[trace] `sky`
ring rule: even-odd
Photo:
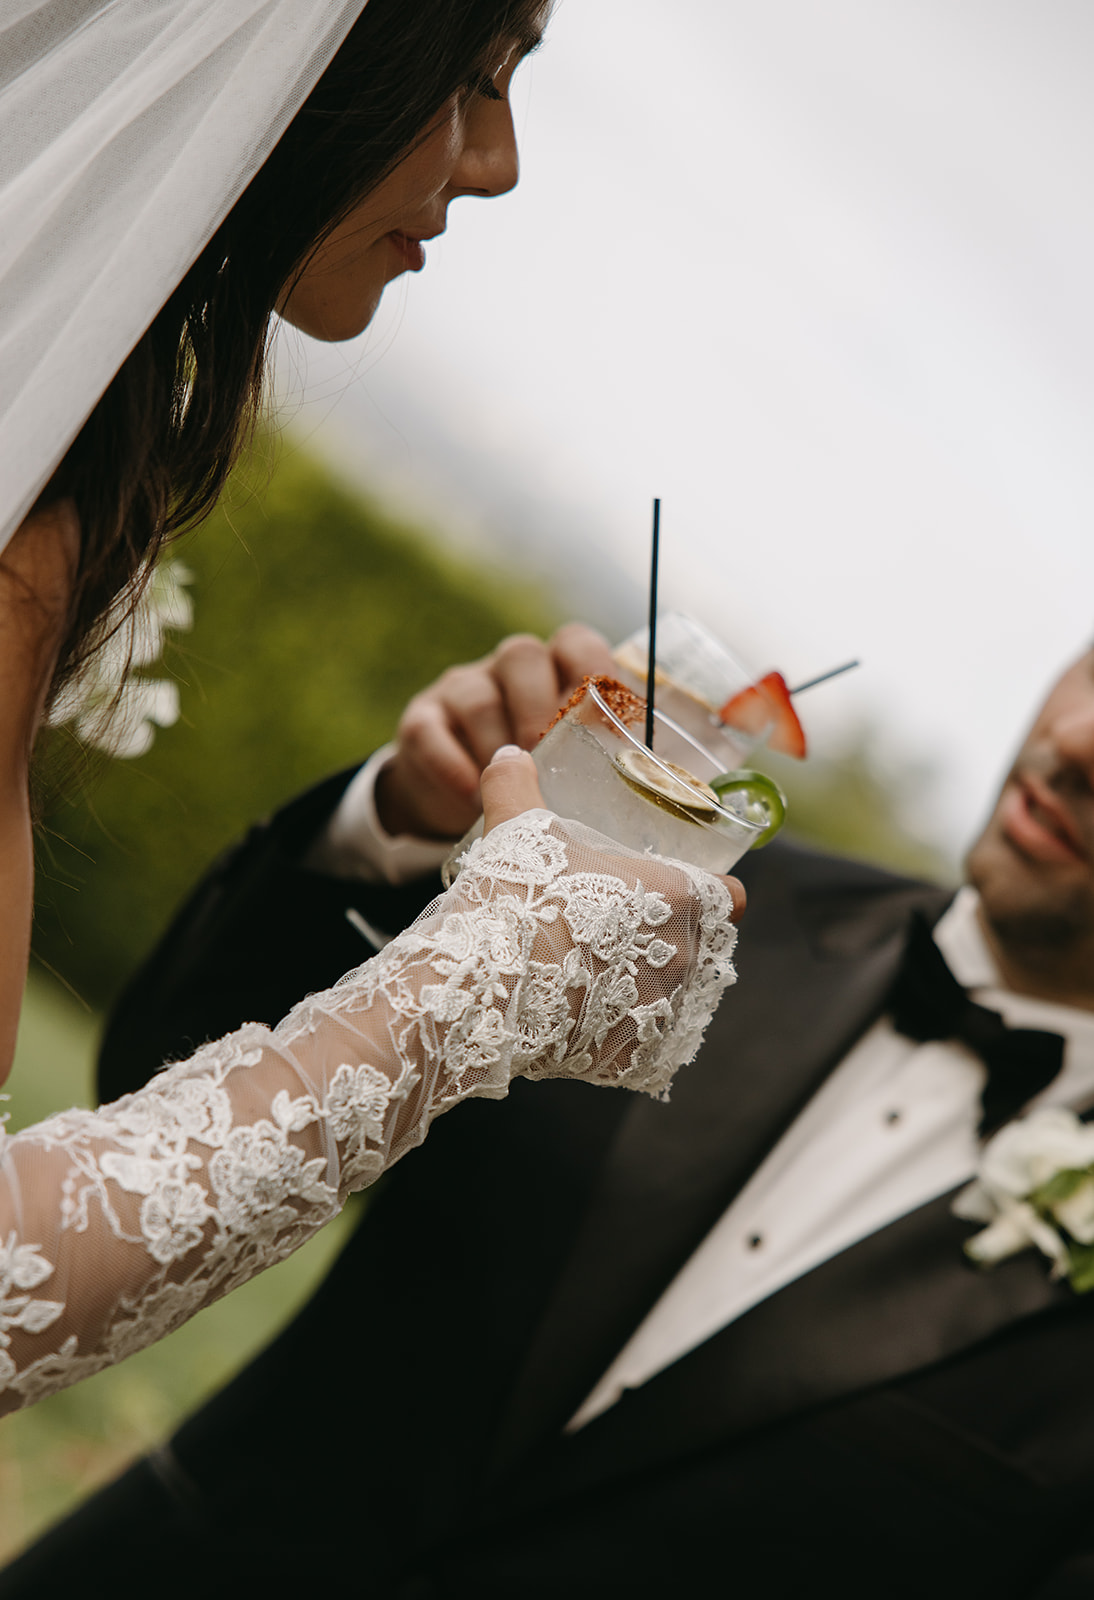
[[[429,521],[454,543],[550,583],[565,609],[623,633],[642,622],[652,496],[663,499],[662,602],[698,615],[760,671],[777,666],[794,682],[854,655],[863,668],[800,703],[816,749],[831,753],[865,720],[882,761],[928,763],[935,777],[915,803],[920,830],[955,854],[983,816],[1021,731],[1055,672],[1094,636],[1094,276],[1094,10],[1086,0],[616,0],[559,0],[543,50],[519,73],[512,92],[522,151],[521,187],[498,201],[457,200],[421,274],[390,287],[374,327],[351,345],[327,348],[287,333],[278,360],[292,426],[346,475]]]

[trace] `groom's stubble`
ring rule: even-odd
[[[965,863],[968,881],[979,891],[982,927],[1006,978],[1017,991],[1094,1010],[1094,652],[1070,666],[1052,688],[1008,774],[986,826],[970,850]]]

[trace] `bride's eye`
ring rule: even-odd
[[[490,101],[500,101],[504,99],[503,95],[497,88],[492,74],[485,71],[470,78],[468,87],[475,93]]]

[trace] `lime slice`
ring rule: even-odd
[[[709,784],[721,804],[743,816],[750,822],[764,824],[764,831],[756,839],[751,848],[760,848],[769,842],[780,829],[785,819],[787,803],[785,796],[776,782],[766,774],[752,769],[738,769],[718,775]]]
[[[718,798],[709,786],[680,766],[659,757],[657,763],[641,751],[627,750],[615,757],[616,765],[631,784],[644,790],[661,802],[668,802],[668,808],[683,810],[690,815],[702,817],[713,815],[718,805]]]

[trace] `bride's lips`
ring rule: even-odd
[[[1017,777],[1011,783],[1001,805],[1000,821],[1004,834],[1023,855],[1048,864],[1064,864],[1089,863],[1090,858],[1073,819],[1051,791],[1035,779]]]
[[[425,265],[426,257],[421,239],[398,231],[394,231],[386,235],[403,262],[406,270],[420,272]]]

